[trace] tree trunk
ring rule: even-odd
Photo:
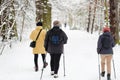
[[[92,24],[91,33],[92,35],[93,31],[94,25],[96,12],[97,0],[95,0],[94,11]]]
[[[49,3],[48,5],[48,0],[36,0],[36,22],[40,21],[43,22],[43,28],[50,29],[51,27],[51,4]]]
[[[51,27],[51,8],[52,10],[51,6],[52,8],[51,4],[49,4],[47,10],[48,8],[47,19],[47,24],[46,29],[50,29]]]
[[[43,7],[42,0],[37,0],[35,1],[36,7],[36,22],[41,21],[42,21],[42,20],[43,16],[42,18],[43,14]]]
[[[20,41],[22,41],[22,36],[24,28],[25,16],[24,12],[22,15],[23,15],[22,26],[22,28],[20,32]]]
[[[88,23],[87,32],[89,32],[91,20],[91,1],[89,4],[89,12],[88,19]]]
[[[118,12],[117,14],[118,6],[118,0],[111,0],[109,1],[110,7],[110,17],[109,15],[110,21],[110,26],[111,32],[113,36],[116,43],[120,42],[119,41],[118,27]]]
[[[105,22],[108,27],[109,24],[109,16],[108,12],[109,14],[108,9],[108,2],[109,1],[105,0],[104,4],[105,8],[104,15],[105,13]]]
[[[47,2],[49,1],[47,0],[43,0],[44,5],[43,12],[43,27],[46,29],[50,29],[51,27],[51,4]]]

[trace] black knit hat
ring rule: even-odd
[[[37,21],[36,26],[42,26],[42,22],[38,22]]]

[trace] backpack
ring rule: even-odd
[[[62,40],[61,36],[60,33],[61,35],[60,31],[53,31],[52,33],[51,31],[50,40],[51,44],[53,45],[57,45],[61,44]]]
[[[104,35],[101,41],[102,41],[102,47],[105,49],[109,49],[111,46],[111,40],[109,35]]]

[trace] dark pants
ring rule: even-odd
[[[53,70],[56,75],[58,73],[59,65],[61,54],[50,54],[51,59],[50,63],[51,69],[52,72]]]
[[[34,54],[34,61],[35,67],[38,67],[38,54]],[[46,63],[45,58],[46,55],[45,54],[41,54],[43,63],[43,65],[45,61]]]

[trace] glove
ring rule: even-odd
[[[100,54],[100,50],[101,49],[97,48],[97,53]]]

